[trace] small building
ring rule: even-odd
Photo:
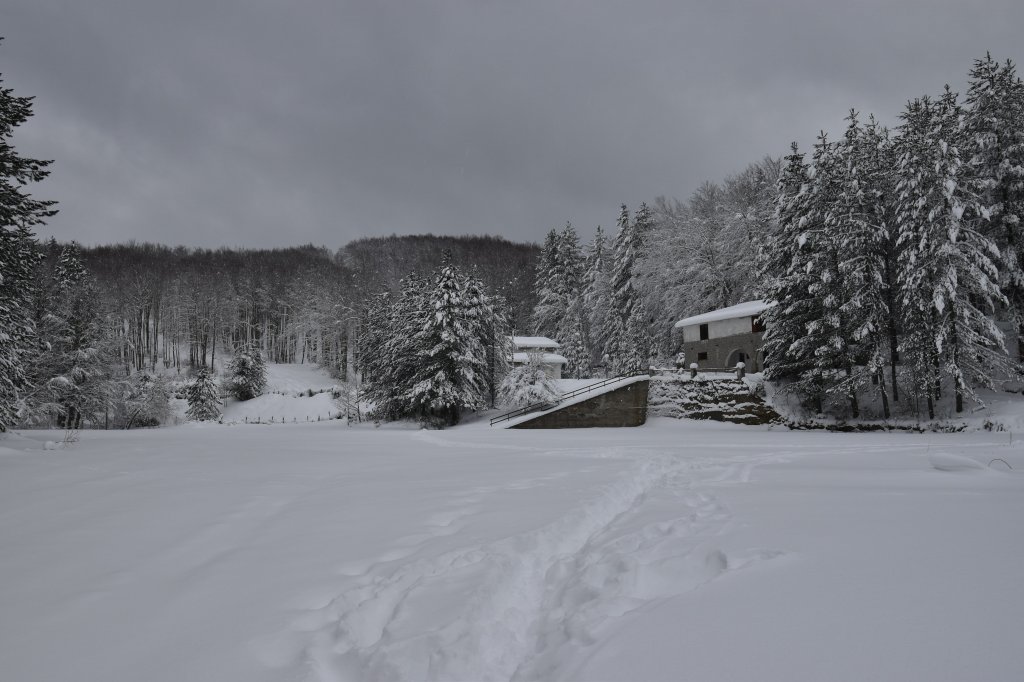
[[[696,363],[699,368],[734,368],[738,362],[744,362],[748,372],[759,372],[763,367],[762,339],[764,328],[759,317],[770,305],[762,300],[754,300],[679,320],[674,326],[682,331],[682,345],[686,366]]]
[[[538,357],[547,374],[555,379],[560,379],[562,374],[562,367],[568,362],[566,358],[556,352],[560,347],[559,343],[547,337],[521,336],[512,336],[513,347],[512,366],[529,364],[531,354]]]

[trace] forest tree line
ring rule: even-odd
[[[894,131],[851,111],[841,140],[820,135],[808,158],[794,145],[785,158],[765,158],[721,182],[705,182],[687,201],[659,198],[632,213],[623,204],[612,236],[599,228],[585,243],[571,224],[549,232],[540,248],[495,237],[396,236],[355,240],[335,253],[313,246],[269,250],[193,249],[134,243],[81,249],[75,244],[38,244],[32,231],[54,212],[53,202],[35,200],[24,188],[46,177],[49,162],[21,157],[7,141],[31,113],[31,100],[2,89],[4,182],[0,187],[0,428],[57,417],[65,426],[97,421],[100,411],[128,414],[158,370],[180,373],[207,367],[246,348],[273,362],[317,362],[342,378],[365,373],[364,396],[375,400],[383,417],[416,415],[452,424],[460,410],[493,404],[507,354],[497,340],[515,332],[549,336],[561,342],[569,377],[634,373],[670,360],[679,347],[672,323],[682,317],[760,297],[774,304],[764,315],[766,377],[796,396],[809,411],[847,416],[935,415],[943,398],[960,411],[977,390],[1019,370],[1005,350],[1004,330],[1014,343],[1024,320],[1024,283],[1020,219],[1024,206],[1024,88],[1013,64],[986,57],[974,63],[965,99],[950,91],[909,101]],[[467,345],[449,348],[451,390],[428,405],[423,396],[433,395],[422,373],[434,360],[425,344],[441,350],[454,333]],[[424,366],[404,366],[411,352]],[[444,318],[452,327],[430,331]]]
[[[834,141],[822,132],[807,159],[795,144],[783,159],[766,158],[720,183],[706,182],[686,201],[661,198],[640,207],[632,222],[624,205],[611,245],[600,228],[585,248],[571,224],[547,234],[538,266],[533,331],[561,340],[570,376],[589,376],[597,369],[616,374],[670,361],[681,342],[672,332],[674,320],[761,297],[774,305],[763,315],[766,377],[797,398],[808,412],[850,418],[904,416],[935,418],[944,399],[956,413],[983,388],[1020,373],[1019,339],[1024,318],[1024,262],[1021,217],[1024,212],[1024,87],[1012,62],[999,63],[987,55],[971,68],[967,95],[962,99],[947,87],[941,95],[910,100],[893,131],[851,109],[843,137]]]

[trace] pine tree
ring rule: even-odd
[[[533,316],[533,329],[536,334],[541,336],[556,337],[558,322],[565,313],[564,300],[564,291],[565,273],[563,265],[562,240],[556,230],[552,229],[546,236],[536,270],[535,286],[538,299]]]
[[[10,427],[18,419],[19,407],[27,381],[25,363],[32,350],[34,331],[31,305],[33,298],[33,270],[39,258],[32,229],[54,214],[53,202],[34,199],[25,189],[27,185],[43,180],[50,173],[47,169],[51,162],[20,156],[10,142],[16,128],[32,116],[32,98],[15,96],[11,89],[2,87],[3,81],[0,77],[0,433]]]
[[[1024,326],[1024,247],[1021,222],[1024,217],[1024,85],[1017,76],[1014,64],[1010,60],[1001,66],[987,54],[985,59],[977,60],[970,74],[970,83],[966,99],[968,107],[964,123],[963,157],[966,182],[989,212],[989,221],[984,226],[984,232],[999,248],[1000,288],[1010,301],[1009,317],[1016,325],[1018,338]]]
[[[218,392],[217,385],[211,370],[205,367],[201,367],[197,371],[194,379],[188,385],[186,389],[186,396],[188,403],[186,414],[187,419],[194,421],[200,421],[215,420],[219,418],[221,413],[221,402]]]
[[[585,378],[590,376],[590,352],[588,348],[587,316],[584,297],[585,263],[577,234],[568,222],[559,237],[559,278],[555,285],[561,311],[558,322],[556,334],[568,363],[565,368],[566,374],[575,378]]]
[[[638,299],[634,302],[627,320],[624,337],[626,350],[621,357],[621,366],[620,373],[628,375],[644,372],[650,367],[650,361],[652,353],[652,341],[650,333],[650,324],[643,301]]]
[[[500,381],[509,368],[513,349],[510,326],[504,300],[498,296],[489,296],[486,292],[483,283],[474,268],[473,274],[464,277],[465,298],[468,304],[466,312],[466,327],[470,335],[478,341],[481,352],[481,366],[482,392],[477,401],[478,405],[494,406]]]
[[[496,405],[500,383],[509,370],[514,349],[512,339],[508,305],[502,296],[488,296],[483,293],[482,318],[479,328],[486,355],[486,368],[485,379],[490,408]],[[473,285],[482,290],[482,284],[477,280]]]
[[[926,392],[929,418],[934,418],[944,376],[953,383],[956,411],[962,411],[964,397],[974,397],[974,385],[993,385],[992,372],[1007,365],[1001,332],[991,319],[998,304],[1006,301],[999,288],[996,261],[1000,255],[995,243],[983,233],[990,210],[970,188],[959,151],[963,138],[963,112],[949,86],[938,102],[925,98],[911,102],[903,116],[897,217],[899,233],[901,299],[907,313],[908,332],[903,346],[914,368],[920,388]]]
[[[804,156],[794,142],[779,179],[779,195],[777,207],[778,233],[771,238],[759,261],[759,278],[762,282],[761,296],[774,304],[760,316],[766,328],[763,338],[766,379],[787,382],[788,389],[799,393],[809,400],[817,412],[821,412],[824,387],[813,379],[813,369],[815,364],[814,349],[800,342],[806,334],[808,325],[822,316],[821,302],[809,293],[815,279],[811,273],[812,257],[816,245],[807,229],[813,216],[811,200],[811,176]]]
[[[263,394],[267,379],[267,371],[261,351],[255,346],[240,348],[228,364],[228,375],[225,380],[225,390],[239,400],[249,400]]]
[[[828,212],[829,231],[839,257],[839,272],[843,280],[844,298],[842,314],[846,318],[849,337],[846,343],[856,363],[849,370],[848,390],[854,393],[872,383],[877,385],[886,419],[891,413],[884,369],[890,366],[894,396],[898,395],[895,370],[896,328],[892,309],[895,288],[894,245],[889,228],[892,214],[892,189],[889,181],[892,162],[887,137],[872,119],[867,129],[860,125],[855,111],[851,110],[845,135],[837,150],[839,189],[835,203]]]
[[[481,326],[484,316],[484,301],[479,287],[461,274],[450,262],[450,255],[446,257],[439,272],[435,275],[432,288],[428,295],[429,314],[415,338],[418,363],[408,395],[412,412],[426,422],[443,426],[457,424],[464,409],[478,409],[486,405],[487,385],[487,362]]]
[[[12,230],[0,224],[0,432],[5,431],[16,422],[20,412],[19,405],[28,382],[25,365],[31,349],[34,333],[30,304],[32,297],[33,269],[38,256],[33,235],[27,227],[22,226]]]
[[[396,298],[385,292],[371,300],[363,326],[360,355],[363,359],[363,397],[374,404],[374,416],[387,420],[399,419],[409,415],[412,410],[409,395],[417,373],[419,348],[416,339],[428,315],[427,283],[413,273],[403,279],[401,293]]]
[[[607,256],[605,238],[602,228],[598,226],[594,239],[589,248],[586,259],[586,269],[584,277],[584,307],[586,311],[589,332],[588,337],[592,363],[600,362],[600,356],[606,346],[609,314],[611,306],[611,290],[609,276],[609,264]]]
[[[94,282],[84,267],[78,245],[73,242],[54,254],[51,248],[47,258],[37,267],[36,284],[39,290],[49,293],[46,300],[37,302],[36,330],[39,343],[27,365],[32,388],[26,392],[27,422],[36,424],[55,417],[62,428],[80,428],[85,420],[95,420],[98,414],[106,410],[111,396],[108,381],[108,362],[103,352]]]
[[[645,348],[640,327],[647,325],[646,317],[633,309],[640,308],[641,300],[633,278],[634,265],[643,252],[643,236],[649,228],[649,214],[646,204],[642,204],[638,212],[640,219],[631,221],[627,207],[622,204],[614,248],[611,282],[612,298],[611,307],[605,329],[605,354],[608,358],[613,373],[622,374],[634,371],[638,367],[643,367],[647,361],[650,345],[648,340]],[[646,335],[649,340],[649,327]]]
[[[587,334],[584,321],[586,316],[582,295],[578,295],[570,304],[559,326],[559,337],[561,345],[561,352],[567,360],[564,370],[566,377],[580,379],[590,377],[591,355],[586,342]]]
[[[804,381],[821,386],[827,394],[844,396],[848,401],[852,418],[860,417],[858,396],[859,376],[855,370],[856,348],[853,340],[855,323],[849,303],[851,298],[850,284],[839,269],[847,237],[841,215],[843,171],[839,145],[829,142],[823,132],[815,145],[811,186],[809,199],[811,210],[804,230],[816,247],[809,255],[808,273],[810,277],[808,293],[820,303],[820,317],[807,322],[805,336],[797,341],[794,347],[801,353],[808,352],[814,356],[813,370],[805,374]]]

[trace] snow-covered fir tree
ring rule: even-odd
[[[589,323],[584,290],[586,266],[578,236],[570,222],[559,232],[552,230],[548,233],[538,262],[536,282],[538,299],[533,318],[535,334],[552,337],[559,340],[569,362],[566,373],[579,377],[589,376],[590,356],[587,327]]]
[[[584,286],[586,273],[585,262],[577,233],[571,224],[567,224],[559,236],[559,254],[560,269],[558,279],[555,283],[561,310],[556,330],[556,337],[561,344],[562,351],[568,362],[565,368],[566,375],[576,378],[585,378],[590,376],[590,351],[588,347],[588,316],[586,307]]]
[[[218,419],[221,414],[221,401],[218,390],[217,383],[211,370],[205,367],[200,367],[196,372],[194,379],[187,385],[186,394],[188,405],[186,416],[190,421],[205,421]]]
[[[591,364],[599,363],[607,341],[606,334],[612,296],[609,271],[610,266],[603,229],[598,226],[593,240],[586,255],[586,267],[584,277],[584,307],[587,314],[589,347],[591,352]]]
[[[360,356],[363,375],[362,396],[374,405],[373,417],[386,420],[399,419],[410,415],[411,409],[408,392],[419,361],[415,338],[423,325],[428,303],[426,288],[428,283],[413,273],[402,280],[400,294],[395,297],[385,292],[371,299],[368,303],[360,339]]]
[[[558,400],[560,393],[557,383],[547,372],[542,360],[543,355],[539,353],[531,353],[528,357],[528,362],[514,367],[504,377],[500,385],[498,402],[502,405],[508,407],[523,407],[540,403],[552,403]]]
[[[854,359],[850,385],[854,392],[872,385],[877,388],[885,419],[891,415],[890,400],[899,398],[896,368],[898,335],[896,287],[894,212],[894,189],[891,172],[894,162],[892,147],[887,133],[872,117],[866,127],[860,124],[855,111],[851,110],[845,135],[837,150],[840,177],[839,192],[827,218],[839,256],[839,271],[844,283],[845,295],[843,314],[848,323],[850,349]]]
[[[1019,337],[1024,326],[1024,237],[1021,222],[1024,217],[1024,87],[1011,60],[999,65],[988,53],[985,58],[976,61],[970,75],[961,154],[966,182],[989,212],[989,220],[983,227],[984,232],[996,243],[1000,251],[999,268],[1001,289],[1008,298],[1010,306],[1007,317],[1015,323]]]
[[[33,298],[33,270],[39,257],[32,228],[54,214],[53,202],[34,199],[26,188],[31,184],[43,180],[48,174],[49,162],[19,155],[11,141],[15,130],[32,116],[32,98],[15,96],[11,89],[4,87],[0,77],[0,432],[7,430],[19,417],[19,409],[27,383],[25,364],[35,345],[31,305]]]
[[[579,379],[591,377],[591,353],[588,348],[585,321],[587,316],[582,295],[579,295],[570,303],[566,313],[559,326],[560,351],[567,361],[563,369],[565,377]]]
[[[267,372],[264,360],[260,349],[254,345],[240,348],[228,363],[227,372],[224,382],[225,390],[239,400],[249,400],[262,394],[266,386]]]
[[[537,295],[537,303],[534,309],[532,324],[535,333],[542,336],[556,337],[558,324],[565,312],[564,288],[565,284],[565,271],[563,265],[563,243],[558,232],[554,228],[547,233],[536,269],[535,287]]]
[[[631,220],[626,206],[622,205],[615,239],[610,281],[612,294],[611,305],[605,328],[605,354],[613,374],[622,374],[632,372],[647,365],[650,347],[649,323],[642,311],[642,302],[633,277],[634,265],[643,252],[643,236],[650,229],[649,214],[645,203],[638,210],[639,220]]]
[[[844,172],[840,145],[830,142],[822,132],[815,145],[809,200],[810,211],[803,232],[816,246],[809,256],[808,272],[810,276],[808,293],[820,303],[820,317],[807,321],[805,336],[795,342],[794,349],[801,354],[811,354],[814,360],[812,369],[804,378],[820,385],[827,395],[844,397],[849,404],[850,416],[859,418],[859,402],[857,391],[862,379],[855,363],[857,349],[854,340],[855,322],[851,305],[851,284],[840,269],[847,243],[842,202]]]
[[[94,283],[84,267],[77,244],[73,242],[55,253],[51,245],[48,255],[37,269],[36,286],[47,294],[47,298],[37,302],[35,325],[40,342],[28,365],[32,388],[26,393],[27,419],[29,423],[46,423],[53,420],[62,428],[80,428],[85,420],[95,421],[99,414],[106,411],[110,397],[108,381],[109,367],[101,348],[103,341],[99,326]]]
[[[998,304],[1006,302],[998,283],[997,261],[1000,251],[985,232],[990,209],[971,188],[958,147],[964,142],[963,111],[949,87],[937,102],[926,97],[911,102],[902,116],[897,215],[900,251],[900,295],[908,320],[902,348],[914,369],[918,387],[926,394],[929,418],[933,418],[944,378],[952,383],[956,412],[962,412],[964,398],[974,397],[976,385],[992,386],[994,373],[1008,366],[1001,333],[993,320]]]
[[[497,404],[498,390],[501,380],[509,370],[514,349],[512,339],[509,307],[504,298],[498,295],[490,296],[483,291],[481,281],[473,277],[471,287],[478,290],[483,304],[481,308],[481,317],[479,328],[486,355],[485,370],[488,403],[491,408]]]
[[[26,362],[32,350],[34,331],[31,308],[32,296],[33,270],[38,256],[33,235],[27,227],[10,228],[6,226],[0,226],[0,432],[5,431],[18,420],[23,393],[27,385]]]
[[[799,343],[806,333],[807,326],[822,316],[820,301],[809,293],[815,279],[811,273],[813,251],[816,245],[807,229],[812,216],[811,189],[811,175],[804,156],[794,142],[780,176],[777,214],[778,232],[769,241],[762,253],[759,265],[759,276],[762,281],[761,297],[775,304],[763,313],[761,318],[766,328],[763,339],[766,379],[785,382],[788,389],[800,393],[816,412],[822,411],[824,387],[812,377],[815,364],[813,349]]]
[[[426,318],[414,338],[417,362],[407,394],[413,414],[428,423],[443,426],[457,424],[464,410],[478,409],[486,405],[488,393],[487,378],[487,353],[484,343],[487,303],[480,285],[458,271],[450,262],[448,255],[435,277],[427,294]]]

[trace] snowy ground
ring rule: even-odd
[[[250,422],[273,423],[315,422],[336,417],[341,410],[332,397],[330,390],[339,384],[339,380],[331,377],[319,366],[311,363],[295,364],[267,363],[267,383],[263,395],[246,401],[239,401],[230,397],[224,399],[222,410],[222,421],[244,423]],[[187,403],[184,399],[173,400],[173,416],[170,423],[179,424],[186,422]],[[313,395],[306,395],[310,391]]]
[[[269,426],[209,424],[127,432],[86,432],[69,449],[33,450],[59,433],[32,432],[0,439],[0,679],[117,682],[321,680],[1024,680],[1024,590],[1020,589],[1024,554],[1024,444],[1007,434],[831,434],[655,419],[642,428],[547,431],[489,429],[484,422],[443,432],[346,426],[341,422]]]

